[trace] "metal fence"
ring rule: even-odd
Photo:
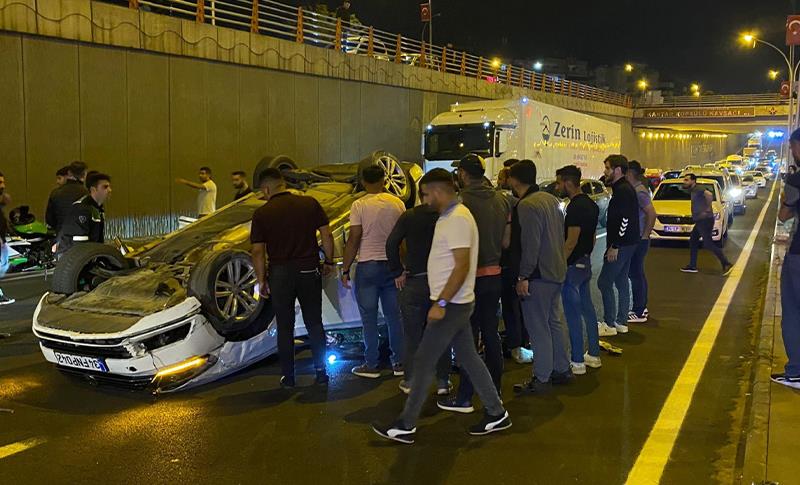
[[[785,98],[776,93],[768,93],[764,94],[744,94],[722,95],[681,96],[667,97],[660,99],[646,99],[636,103],[636,107],[676,107],[719,106],[729,107],[748,106],[762,106],[788,104],[788,98]]]
[[[632,106],[631,97],[626,95],[559,78],[502,62],[496,59],[486,58],[390,33],[354,22],[349,22],[301,8],[269,0],[129,0],[130,8],[145,8],[153,12],[229,28],[243,30],[328,49],[336,49],[349,54],[369,56],[388,62],[411,65],[442,72],[482,79],[488,82],[518,87],[628,107]]]

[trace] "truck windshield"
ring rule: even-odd
[[[426,160],[457,160],[470,153],[474,153],[483,156],[492,156],[492,150],[494,129],[492,125],[487,126],[483,124],[472,124],[470,125],[454,125],[434,126],[425,132],[424,147],[424,155]]]

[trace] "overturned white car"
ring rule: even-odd
[[[276,328],[269,300],[260,299],[254,270],[249,254],[250,225],[253,212],[265,202],[255,193],[168,235],[125,255],[109,245],[87,243],[75,246],[58,262],[50,291],[43,296],[33,316],[33,329],[45,358],[65,372],[78,374],[90,381],[161,392],[184,389],[216,380],[262,359],[277,351]],[[334,235],[337,258],[342,256],[351,203],[364,195],[358,176],[365,164],[380,164],[387,172],[387,190],[413,206],[417,198],[417,183],[423,172],[416,164],[401,162],[386,152],[376,152],[359,163],[320,166],[312,171],[298,169],[288,157],[264,158],[255,170],[256,176],[268,166],[282,169],[291,187],[317,199],[326,211]],[[328,332],[361,325],[352,292],[343,288],[337,278],[327,278],[323,292],[323,319]],[[295,335],[299,337],[306,333],[298,306]]]

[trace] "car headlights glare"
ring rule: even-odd
[[[742,190],[739,188],[734,188],[730,190],[730,195],[733,197],[738,197],[742,194]]]

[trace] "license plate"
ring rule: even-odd
[[[56,361],[59,365],[93,371],[104,372],[108,372],[108,369],[105,363],[102,359],[71,354],[66,354],[54,351]]]
[[[688,232],[685,230],[687,229],[682,226],[674,226],[668,225],[664,227],[664,231],[673,233]]]

